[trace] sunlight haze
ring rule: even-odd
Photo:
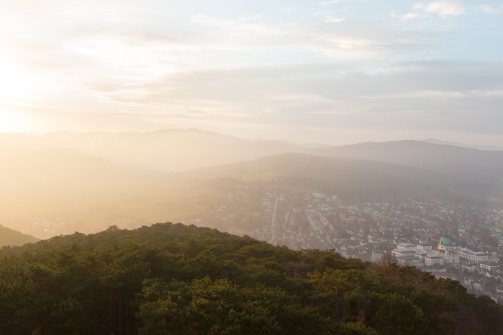
[[[157,334],[308,335],[503,335],[503,0],[252,0],[0,0],[0,335],[153,335]]]
[[[182,2],[149,0],[97,1],[28,0],[16,1],[0,0],[0,131],[42,133],[64,130],[79,132],[96,131],[148,131],[179,128],[196,128],[249,138],[270,138],[301,142],[343,144],[374,140],[438,138],[444,140],[503,146],[501,107],[503,103],[503,3],[471,1],[367,1],[363,0],[311,1],[194,1]]]

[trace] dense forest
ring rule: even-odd
[[[293,251],[283,247],[275,247],[248,237],[239,237],[209,229],[179,224],[164,223],[132,230],[121,230],[114,226],[101,233],[90,235],[77,233],[19,247],[3,247],[0,252],[0,335],[49,334],[53,335],[128,334],[314,334],[388,335],[411,334],[503,334],[503,306],[495,304],[489,298],[470,295],[458,282],[434,277],[411,267],[399,267],[392,263],[370,264],[352,259],[346,259],[332,252],[315,250]]]

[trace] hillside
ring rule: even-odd
[[[5,216],[11,218],[0,223],[12,229],[25,231],[36,237],[45,238],[78,230],[88,232],[101,230],[110,225],[109,221],[122,213],[116,210],[117,206],[124,207],[146,188],[151,193],[158,183],[159,175],[130,169],[119,166],[101,157],[91,156],[76,149],[13,141],[9,143],[3,142],[0,146],[0,217]],[[133,214],[120,223],[126,225],[130,222],[139,222]]]
[[[116,165],[104,158],[85,154],[75,149],[27,143],[19,143],[0,146],[0,159],[1,169],[0,182],[2,186],[2,191],[17,194],[25,194],[29,192],[47,194],[49,189],[53,193],[67,193],[71,191],[75,193],[85,192],[89,190],[103,191],[123,187],[126,181],[130,184],[132,172]]]
[[[11,245],[9,246],[18,246],[38,241],[35,237],[4,227],[0,225],[0,247]]]
[[[443,145],[457,146],[460,147],[476,149],[480,150],[495,151],[503,151],[503,147],[501,147],[490,145],[471,145],[463,143],[447,141],[438,140],[436,139],[430,138],[428,139],[424,139],[420,141],[424,142]]]
[[[1,214],[13,216],[18,219],[4,224],[11,228],[26,231],[35,236],[42,238],[79,231],[87,233],[96,232],[114,224],[127,228],[135,228],[152,221],[158,221],[165,217],[173,217],[180,221],[190,220],[199,217],[215,205],[214,200],[225,193],[229,185],[255,186],[267,185],[272,191],[277,188],[301,194],[305,192],[319,192],[333,194],[357,201],[378,201],[392,197],[398,198],[412,196],[423,198],[433,198],[485,206],[491,198],[493,204],[500,204],[496,184],[457,178],[430,170],[384,162],[315,156],[304,154],[284,154],[264,157],[254,160],[166,175],[125,169],[102,158],[86,155],[74,149],[45,147],[27,145],[26,149],[9,152],[4,150],[0,155],[0,161],[4,162],[0,194]],[[241,214],[248,220],[247,230],[262,226],[261,220],[250,220],[252,212],[244,209]]]
[[[251,140],[195,129],[172,129],[145,133],[133,132],[105,133],[105,132],[85,133],[58,132],[39,136],[30,136],[8,135],[0,136],[0,141],[20,141],[75,149],[92,156],[101,157],[121,166],[126,167],[154,171],[171,172],[225,164],[245,160],[250,160],[263,156],[291,152],[306,152],[310,150],[299,145],[270,140]]]
[[[103,158],[86,154],[76,149],[28,143],[3,143],[0,147],[0,164],[1,168],[0,181],[2,187],[0,191],[0,199],[8,208],[21,207],[25,210],[35,207],[42,208],[47,210],[56,206],[60,208],[82,202],[95,203],[112,196],[117,196],[138,188],[156,176],[121,167]]]
[[[304,184],[308,183],[322,185],[324,189],[337,194],[369,200],[378,200],[390,195],[399,196],[407,196],[412,195],[422,197],[448,198],[457,201],[468,201],[482,203],[494,189],[493,185],[482,182],[464,179],[443,174],[433,170],[370,160],[326,157],[303,154],[282,154],[273,156],[263,157],[256,160],[197,170],[177,175],[181,180],[186,179],[210,180],[231,179],[247,182],[268,182],[284,180],[284,187],[291,187],[295,188],[296,184]]]
[[[126,228],[135,228],[167,217],[186,222],[202,217],[215,207],[215,199],[224,196],[232,185],[269,188],[267,192],[282,190],[295,193],[316,192],[338,195],[350,201],[381,201],[385,199],[412,196],[480,206],[503,207],[503,164],[498,153],[411,141],[382,143],[365,143],[354,146],[310,149],[279,142],[252,141],[195,130],[172,130],[150,133],[89,133],[85,134],[57,133],[42,136],[14,135],[0,135],[0,214],[16,218],[3,223],[4,226],[42,238],[79,231],[86,233],[96,232],[114,224]],[[258,208],[236,203],[235,206],[245,209],[240,213],[247,229],[228,221],[229,228],[241,233],[248,233],[264,224],[257,216]],[[243,161],[174,173],[165,172],[177,165],[198,166],[197,160],[207,165],[244,159]],[[317,153],[316,155],[298,152],[260,156],[265,154],[297,150]]]
[[[500,182],[499,178],[503,172],[503,151],[486,151],[449,145],[445,145],[415,141],[394,141],[381,143],[369,142],[352,145],[318,149],[314,152],[324,156],[337,157],[378,161],[430,170],[450,176],[468,180],[491,183],[496,181]]]
[[[34,330],[44,334],[214,334],[350,334],[354,335],[445,334],[501,334],[503,330],[503,308],[487,298],[469,295],[458,282],[436,278],[413,268],[396,266],[392,264],[372,265],[344,258],[330,252],[312,251],[295,252],[282,247],[274,247],[247,237],[238,237],[205,228],[166,223],[129,231],[111,227],[105,232],[87,236],[77,233],[13,249],[1,249],[0,254],[0,333],[6,335],[28,334]]]

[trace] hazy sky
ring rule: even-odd
[[[178,1],[158,0],[0,0],[0,132],[29,131],[37,133],[60,130],[82,131],[103,130],[111,131],[132,130],[145,131],[169,128],[198,128],[251,138],[282,138],[302,142],[348,143],[361,141],[432,137],[469,143],[503,145],[503,1],[449,1],[305,0],[249,0]]]

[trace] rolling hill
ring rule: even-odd
[[[479,150],[496,151],[503,151],[503,147],[501,147],[490,145],[471,145],[463,143],[447,141],[438,140],[436,139],[431,138],[427,139],[424,139],[420,141],[430,143],[444,145],[458,146],[459,147],[470,148]]]
[[[437,279],[432,275],[412,267],[400,267],[393,264],[372,264],[353,259],[346,259],[332,252],[315,250],[294,251],[283,247],[275,247],[248,237],[239,237],[206,228],[166,223],[132,230],[123,230],[113,227],[97,234],[87,235],[76,233],[20,247],[0,250],[0,333],[7,335],[40,334],[239,334],[247,335],[262,334],[316,335],[473,334],[499,335],[503,330],[503,308],[487,297],[477,297],[467,293],[460,283],[449,279]]]
[[[381,200],[387,197],[415,196],[441,199],[485,206],[503,206],[503,153],[485,151],[413,141],[378,143],[363,143],[350,146],[310,149],[285,143],[252,141],[194,130],[175,130],[150,133],[86,134],[56,133],[43,136],[13,135],[0,135],[0,215],[9,215],[17,219],[5,225],[10,228],[24,231],[41,238],[78,231],[87,233],[99,231],[113,224],[131,228],[170,218],[181,222],[195,218],[212,206],[213,196],[222,192],[222,186],[231,183],[271,183],[296,192],[323,190],[357,200]],[[205,166],[182,172],[166,173],[177,166]],[[209,166],[221,162],[235,162],[226,164]]]
[[[377,200],[388,195],[403,196],[413,195],[423,197],[448,198],[455,201],[468,201],[479,204],[487,205],[486,200],[490,199],[494,200],[498,194],[492,184],[451,176],[432,170],[378,161],[332,157],[315,156],[304,154],[284,154],[267,157],[263,157],[253,161],[243,162],[222,166],[197,170],[179,174],[179,178],[204,180],[219,179],[233,179],[243,181],[263,181],[267,182],[283,180],[285,184],[293,185],[302,181],[312,181],[334,193],[359,198]]]
[[[449,176],[463,179],[491,183],[501,183],[503,172],[503,151],[487,151],[448,145],[444,145],[415,141],[395,141],[380,143],[369,142],[352,145],[318,149],[314,151],[318,154],[325,156],[377,161],[407,166],[429,170]]]
[[[302,146],[273,140],[251,140],[195,129],[173,129],[146,133],[134,132],[104,133],[105,132],[85,133],[58,132],[40,136],[24,137],[25,141],[53,146],[73,148],[89,155],[101,157],[121,166],[153,171],[171,172],[225,164],[240,161],[253,159],[263,156],[291,152],[306,152],[310,150]]]
[[[23,245],[27,243],[32,243],[38,241],[38,239],[34,237],[5,227],[0,224],[0,247],[7,246],[19,246]]]
[[[86,198],[92,201],[112,195],[121,194],[147,180],[149,176],[115,165],[104,158],[91,156],[74,149],[26,143],[19,143],[0,146],[0,164],[1,168],[0,181],[2,187],[0,191],[0,199],[6,203],[19,200],[27,206],[39,205],[48,207],[51,197],[63,202],[61,206],[74,199],[82,199]]]

